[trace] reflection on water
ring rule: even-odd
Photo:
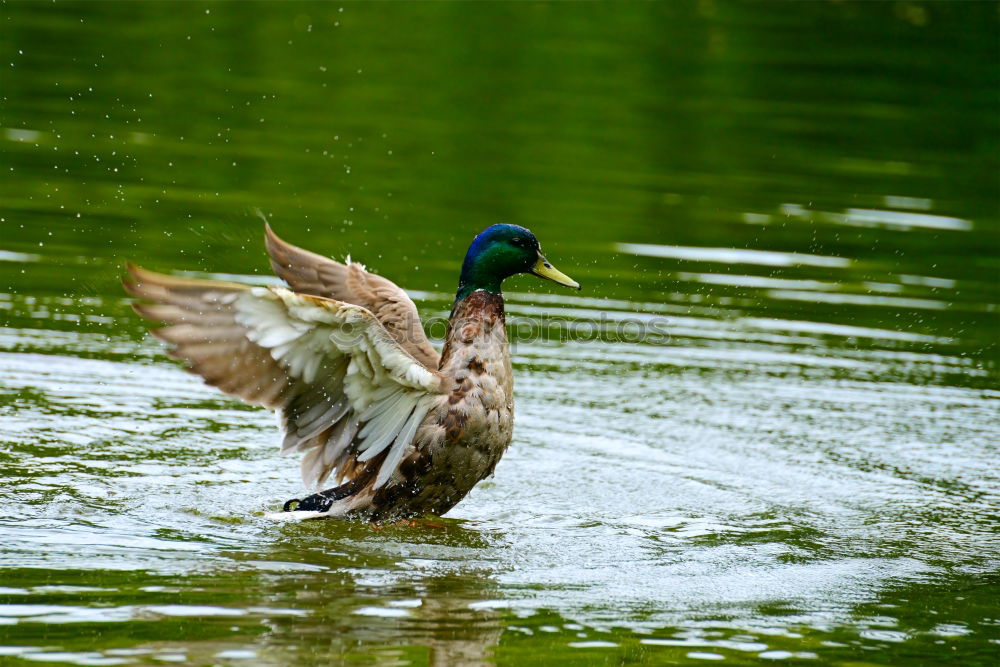
[[[703,248],[620,243],[616,249],[630,254],[686,260],[730,264],[752,264],[766,266],[795,266],[842,267],[850,265],[851,260],[838,257],[827,257],[797,253],[729,248]]]
[[[0,495],[0,659],[71,664],[240,663],[516,664],[794,661],[895,664],[915,660],[989,665],[997,649],[997,403],[998,257],[995,5],[906,3],[700,4],[595,5],[405,5],[108,3],[5,6],[0,131]],[[128,309],[117,281],[124,258],[186,275],[269,284],[254,207],[261,207],[289,240],[329,255],[351,255],[409,288],[437,341],[470,235],[499,220],[531,226],[554,262],[583,283],[584,293],[568,295],[526,276],[506,285],[519,394],[515,442],[495,474],[445,519],[414,527],[338,523],[273,524],[262,515],[300,492],[296,460],[278,458],[273,417],[222,397],[170,363]]]

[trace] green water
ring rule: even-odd
[[[997,341],[1000,322],[1000,12],[994,3],[702,3],[631,4],[0,3],[0,664],[29,664],[560,664],[995,664],[1000,650],[1000,377]],[[585,286],[580,294],[523,276],[507,283],[518,398],[514,443],[496,472],[434,528],[333,523],[275,524],[262,515],[302,492],[296,460],[278,457],[274,417],[221,396],[171,362],[129,309],[117,281],[126,257],[154,269],[264,281],[267,270],[256,206],[286,239],[322,253],[356,258],[411,290],[423,315],[439,324],[448,310],[463,252],[474,233],[498,221],[532,227],[552,262]]]

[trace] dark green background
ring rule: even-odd
[[[96,658],[150,661],[163,653],[211,663],[222,650],[253,651],[261,664],[410,660],[417,664],[702,662],[706,652],[739,662],[878,664],[991,664],[998,650],[997,340],[1000,262],[1000,14],[997,3],[863,2],[754,3],[705,1],[652,3],[362,3],[0,2],[0,461],[0,621],[2,651],[79,664]],[[509,282],[519,406],[514,446],[496,475],[450,515],[445,531],[315,524],[278,528],[259,517],[299,491],[295,461],[276,459],[272,419],[211,393],[174,369],[128,309],[117,282],[125,258],[159,270],[247,275],[267,273],[257,207],[286,239],[327,255],[351,255],[411,290],[426,318],[446,315],[463,253],[474,233],[498,221],[529,226],[555,265],[584,284],[579,296],[522,276]],[[631,254],[618,243],[773,251],[845,258],[846,267],[695,261]],[[614,322],[663,316],[672,340],[622,341]],[[595,340],[572,341],[540,316],[576,323],[605,322]]]

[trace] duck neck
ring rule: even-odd
[[[506,346],[504,301],[501,295],[484,289],[477,289],[462,297],[456,298],[449,321],[448,330],[440,368],[445,368],[455,355],[461,355],[460,350],[469,351],[485,339],[494,340]]]
[[[465,299],[475,291],[480,290],[499,296],[501,291],[502,278],[492,271],[478,263],[467,259],[463,266],[459,281],[458,289],[453,307],[457,306],[459,302]]]

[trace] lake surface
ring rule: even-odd
[[[999,7],[993,3],[703,3],[593,4],[3,3],[0,20],[0,664],[121,664],[668,664],[724,660],[732,664],[995,664],[1000,650],[1000,285]],[[506,283],[518,398],[514,443],[495,473],[435,526],[372,526],[337,521],[276,524],[263,516],[302,492],[297,460],[278,457],[274,416],[224,397],[170,361],[130,309],[118,282],[124,260],[186,275],[269,281],[256,206],[290,242],[339,258],[347,254],[410,289],[438,344],[467,242],[490,223],[515,222],[535,230],[553,264],[584,284],[580,294],[523,276]]]

